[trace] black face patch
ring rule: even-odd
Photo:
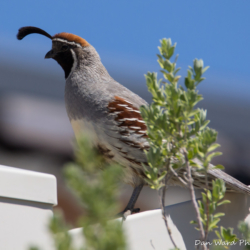
[[[73,55],[69,48],[68,50],[60,52],[55,55],[53,59],[55,59],[58,63],[63,69],[65,73],[65,77],[66,79],[69,75],[73,66],[74,62]]]

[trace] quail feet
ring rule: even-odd
[[[116,215],[117,219],[119,217],[123,217],[123,220],[126,220],[127,216],[132,214],[140,212],[140,208],[134,208],[135,204],[142,189],[144,185],[142,182],[141,184],[137,185],[134,189],[130,199],[125,209],[121,212]]]
[[[123,221],[125,221],[128,215],[135,214],[133,213],[138,213],[140,212],[140,208],[135,208],[131,209],[125,209],[121,212],[117,214],[116,214],[115,218],[119,218],[122,217]]]

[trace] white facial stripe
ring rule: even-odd
[[[70,42],[66,40],[58,38],[53,38],[52,41],[57,41],[65,43],[72,45],[76,45],[76,46],[81,48],[83,47],[79,44],[74,42]]]
[[[77,65],[77,58],[75,53],[73,49],[70,49],[73,59],[73,63],[69,76],[66,78],[69,78],[70,77],[72,73],[75,69]]]

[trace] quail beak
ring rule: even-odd
[[[57,54],[57,52],[56,54],[53,50],[49,50],[51,51],[47,52],[46,56],[45,54],[45,59],[52,58]]]

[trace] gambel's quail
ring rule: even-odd
[[[21,27],[16,37],[20,40],[29,34],[36,33],[44,35],[52,40],[52,48],[45,56],[45,58],[53,58],[60,64],[64,71],[66,80],[65,91],[65,100],[67,113],[73,128],[76,138],[80,133],[84,132],[92,135],[93,145],[99,149],[107,159],[117,162],[125,168],[125,182],[133,186],[134,190],[128,204],[124,210],[133,212],[135,203],[144,184],[144,169],[141,163],[146,163],[146,157],[143,151],[149,147],[147,140],[146,126],[140,114],[139,109],[141,105],[147,105],[147,102],[117,82],[111,77],[102,63],[99,56],[94,47],[81,37],[65,32],[54,35],[53,37],[43,30],[35,27]],[[208,181],[218,178],[223,179],[227,186],[228,190],[250,194],[250,189],[245,185],[219,169],[214,170],[210,169],[208,175]],[[204,177],[200,176],[193,176],[195,188],[204,187]],[[177,178],[173,178],[170,184],[175,185],[183,185]]]

